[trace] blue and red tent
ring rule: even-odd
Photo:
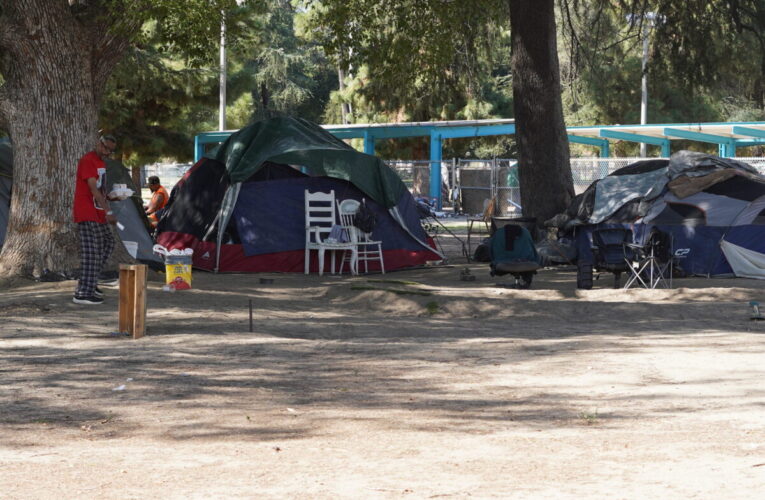
[[[386,270],[420,266],[429,261],[442,259],[422,227],[413,197],[396,173],[379,158],[358,152],[317,125],[301,119],[281,117],[255,123],[235,133],[215,151],[199,161],[176,186],[169,205],[158,226],[157,242],[167,248],[194,248],[194,265],[199,268],[223,272],[303,272],[305,235],[304,191],[334,191],[337,200],[364,199],[376,216],[377,223],[372,234],[373,239],[381,241]],[[312,252],[311,270],[318,270],[317,256]]]

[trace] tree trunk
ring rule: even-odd
[[[8,0],[3,3],[3,16],[0,20],[0,46],[6,51],[1,70],[6,82],[0,90],[0,124],[9,131],[14,151],[14,174],[11,209],[7,235],[0,257],[0,276],[38,276],[46,269],[56,272],[69,272],[79,267],[78,235],[72,220],[72,206],[77,162],[82,155],[93,148],[97,139],[97,120],[99,103],[107,77],[120,55],[115,47],[105,46],[108,41],[102,26],[89,25],[71,14],[67,0]]]
[[[514,111],[519,155],[519,180],[523,215],[536,218],[539,225],[567,208],[574,195],[574,189],[569,160],[570,154],[563,116],[553,0],[509,0],[511,20]]]

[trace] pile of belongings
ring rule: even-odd
[[[693,275],[765,278],[765,178],[754,167],[734,159],[681,150],[668,160],[661,159],[641,161],[622,168],[595,182],[573,200],[567,211],[547,221],[545,225],[558,228],[560,233],[577,240],[578,260],[591,259],[588,238],[594,228],[621,225],[631,228],[635,234],[648,234],[653,227],[672,235],[674,256],[678,257],[684,273]]]

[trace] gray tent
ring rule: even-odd
[[[121,239],[129,253],[138,260],[149,263],[162,263],[161,258],[152,253],[153,243],[149,231],[150,226],[143,211],[140,191],[134,184],[127,169],[120,162],[109,160],[107,164],[107,182],[109,186],[115,183],[126,184],[134,191],[134,195],[126,200],[109,202],[118,219],[117,230]],[[0,248],[4,242],[9,215],[12,180],[12,148],[9,142],[0,140],[0,185]]]

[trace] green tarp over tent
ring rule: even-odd
[[[231,135],[221,146],[206,156],[225,164],[232,183],[245,182],[267,162],[302,166],[312,175],[343,179],[349,181],[375,201],[388,208],[394,207],[407,189],[397,174],[379,158],[359,152],[314,123],[299,118],[278,117],[252,124]]]

